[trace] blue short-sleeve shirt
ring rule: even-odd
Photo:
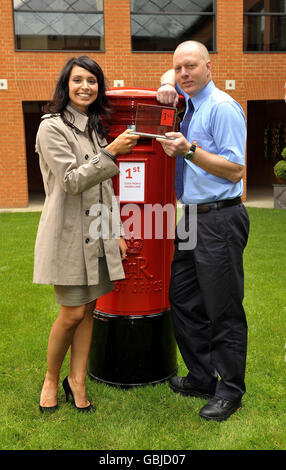
[[[230,161],[245,166],[246,125],[246,119],[242,108],[231,96],[215,87],[213,81],[210,81],[199,93],[191,98],[194,106],[194,112],[188,129],[187,140],[190,142],[196,141],[197,145],[208,152],[219,155]],[[225,199],[231,199],[242,195],[243,191],[243,182],[242,180],[236,184],[226,179],[212,175],[199,167],[190,161],[185,160],[186,164],[184,167],[184,189],[181,201],[185,204],[196,204]],[[189,97],[177,84],[177,91],[184,96],[187,104]]]

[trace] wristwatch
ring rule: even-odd
[[[185,153],[184,156],[185,159],[190,160],[192,159],[196,150],[197,146],[195,143],[193,143],[190,148],[190,150]]]

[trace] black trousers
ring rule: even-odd
[[[249,218],[243,203],[235,206],[213,209],[206,213],[197,213],[197,244],[192,250],[181,249],[178,233],[182,233],[178,224],[175,242],[175,250],[171,273],[170,288],[170,301],[177,343],[185,363],[189,371],[188,378],[193,385],[203,390],[215,390],[215,396],[230,400],[240,398],[245,392],[245,374],[247,343],[247,323],[243,306],[244,288],[243,251],[247,242],[249,230]],[[178,223],[189,225],[188,213]]]

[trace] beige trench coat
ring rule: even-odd
[[[33,282],[43,284],[74,285],[96,285],[100,283],[98,268],[98,258],[105,254],[109,275],[111,281],[125,278],[118,241],[119,236],[123,234],[118,208],[114,203],[114,196],[111,178],[119,172],[118,168],[111,158],[102,151],[99,142],[103,147],[107,143],[94,134],[92,140],[88,137],[87,116],[69,105],[67,109],[73,113],[74,118],[73,122],[67,113],[66,117],[73,123],[73,128],[66,125],[59,115],[45,115],[39,127],[36,139],[36,151],[39,155],[39,160],[45,189],[46,197],[39,224],[35,247],[34,260],[34,273]],[[103,241],[99,236],[102,220],[102,213],[107,214],[108,220]],[[101,196],[103,212],[99,205]],[[112,233],[112,229],[116,228],[116,234]]]

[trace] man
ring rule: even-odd
[[[178,92],[186,98],[186,110],[181,126],[181,132],[165,134],[176,139],[158,139],[168,156],[177,157],[175,184],[177,197],[184,205],[184,216],[179,223],[189,225],[190,204],[197,204],[197,243],[194,249],[180,249],[179,229],[177,230],[170,284],[170,300],[177,342],[189,372],[186,377],[173,377],[170,381],[170,386],[176,393],[211,399],[200,411],[200,416],[208,420],[224,421],[241,407],[241,399],[246,390],[244,384],[247,338],[247,324],[242,303],[244,292],[243,263],[243,251],[246,245],[249,231],[249,218],[240,198],[243,192],[242,176],[244,172],[246,131],[245,118],[242,108],[227,94],[216,88],[212,80],[209,54],[204,45],[194,41],[188,41],[178,45],[173,57],[173,69],[166,72],[161,79],[162,83],[157,93],[157,98],[161,103],[177,105]]]

